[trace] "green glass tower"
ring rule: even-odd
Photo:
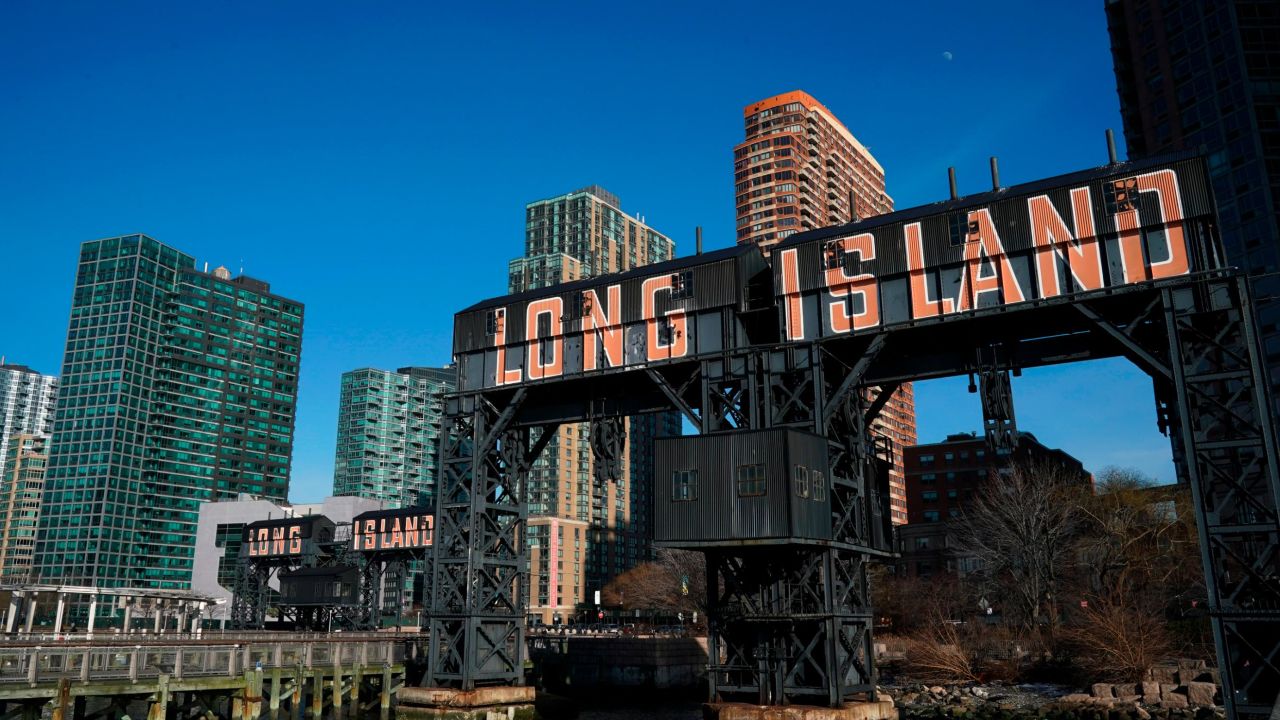
[[[456,370],[452,368],[404,367],[394,372],[369,368],[355,370],[342,374],[333,493],[337,496],[355,496],[382,501],[385,507],[433,506],[437,484],[437,466],[444,395],[456,389]]]
[[[34,560],[35,574],[42,582],[182,589],[189,587],[199,504],[204,501],[232,499],[242,492],[279,501],[286,500],[295,419],[303,316],[303,304],[272,294],[268,283],[218,269],[211,273],[198,271],[194,258],[143,235],[133,235],[87,242],[81,247]]]

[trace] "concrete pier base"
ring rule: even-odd
[[[535,689],[531,687],[491,687],[465,691],[452,689],[405,687],[397,695],[396,720],[438,719],[443,720],[535,720]]]
[[[881,700],[874,702],[851,702],[836,708],[817,706],[796,705],[780,706],[763,706],[740,703],[711,703],[703,705],[703,720],[898,720],[898,711],[891,700]]]

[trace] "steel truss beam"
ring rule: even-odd
[[[890,551],[886,449],[871,442],[868,427],[897,383],[975,372],[983,386],[984,415],[992,442],[1005,445],[1017,432],[1009,394],[1009,369],[1123,355],[1153,376],[1160,426],[1171,434],[1175,461],[1195,500],[1213,624],[1230,714],[1268,716],[1280,686],[1280,486],[1276,441],[1247,283],[1223,272],[1140,286],[1082,300],[1045,301],[1032,308],[892,328],[878,332],[775,347],[756,347],[657,366],[593,383],[535,386],[537,400],[527,402],[525,389],[484,391],[452,397],[444,436],[432,599],[429,685],[463,687],[522,682],[524,482],[530,465],[557,422],[591,421],[599,482],[608,481],[623,447],[606,416],[677,409],[703,433],[792,426],[827,437],[831,461],[833,542],[829,546],[725,547],[707,552],[712,697],[774,703],[803,701],[835,704],[855,694],[875,692],[865,568],[869,559]],[[533,427],[544,428],[536,443],[529,443]]]

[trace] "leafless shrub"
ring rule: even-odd
[[[937,616],[933,622],[928,623],[906,638],[906,652],[908,672],[922,681],[940,683],[972,683],[980,681],[974,659],[966,648],[958,625]]]
[[[1146,608],[1096,600],[1076,614],[1074,621],[1066,630],[1066,641],[1074,649],[1079,666],[1088,669],[1095,679],[1119,682],[1141,682],[1148,670],[1158,662],[1171,656],[1174,651],[1164,618]]]

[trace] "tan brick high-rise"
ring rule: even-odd
[[[528,602],[530,615],[547,624],[588,619],[589,612],[578,607],[588,605],[610,579],[649,558],[652,531],[653,441],[659,433],[679,434],[679,418],[661,414],[626,419],[626,447],[619,461],[621,478],[598,489],[595,483],[589,424],[562,425],[536,462],[529,477],[527,538],[530,555]],[[514,293],[673,259],[674,241],[646,225],[642,218],[622,213],[617,196],[594,184],[583,189],[526,205],[526,254],[509,262],[509,291]]]
[[[826,107],[805,92],[796,90],[749,104],[744,109],[745,140],[734,148],[735,189],[738,243],[757,242],[767,254],[773,245],[796,232],[844,223],[893,211],[893,200],[885,191],[884,170],[872,155]],[[873,425],[877,433],[894,441],[894,466],[891,471],[891,505],[893,522],[900,524],[907,521],[902,448],[916,443],[916,426],[912,385],[906,383],[898,390]]]
[[[31,581],[30,577],[39,511],[48,457],[47,450],[47,436],[32,434],[16,434],[11,437],[0,462],[4,472],[0,479],[0,581]]]

